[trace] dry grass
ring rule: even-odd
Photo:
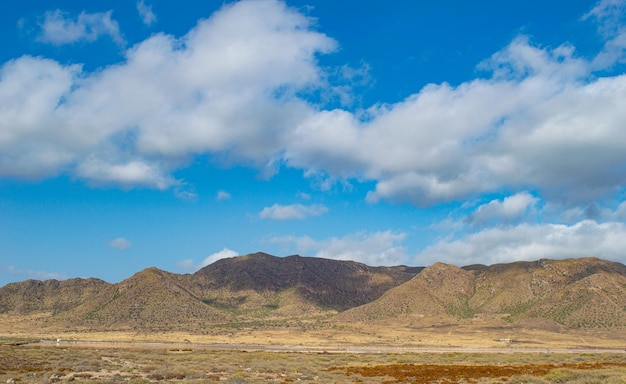
[[[554,327],[539,320],[521,325],[508,323],[498,316],[491,317],[483,315],[457,322],[446,322],[443,318],[406,316],[393,321],[367,322],[336,322],[329,318],[271,319],[256,321],[207,325],[194,331],[139,332],[126,328],[107,331],[66,327],[47,323],[44,316],[33,316],[29,318],[22,316],[0,315],[0,338],[52,339],[117,342],[159,342],[205,344],[286,345],[296,346],[339,347],[359,346],[375,348],[379,347],[418,348],[455,346],[473,348],[505,348],[509,349],[526,348],[546,349],[567,348],[608,348],[623,349],[626,338],[626,328],[600,329],[574,329],[562,327]]]
[[[337,323],[325,318],[314,318],[294,320],[268,320],[243,323],[226,323],[205,328],[200,332],[136,332],[126,329],[108,332],[47,326],[40,316],[20,322],[17,317],[0,316],[0,382],[43,383],[72,381],[79,383],[122,383],[177,382],[206,383],[216,382],[237,383],[442,383],[536,383],[626,383],[626,356],[623,352],[626,329],[601,330],[559,329],[553,330],[538,323],[524,328],[510,324],[497,317],[477,317],[457,323],[447,323],[440,318],[407,317],[396,320],[393,324],[375,323]],[[561,348],[623,348],[617,353],[557,353]],[[63,340],[58,348],[53,341],[37,346],[3,344],[1,340],[53,340],[57,338]],[[254,350],[250,346],[283,352]],[[102,342],[82,345],[78,341]],[[143,342],[157,342],[161,344],[136,344]]]
[[[519,383],[523,382],[546,383],[620,383],[626,381],[626,362],[623,354],[543,354],[539,353],[497,354],[444,353],[306,353],[228,350],[165,348],[99,348],[46,346],[0,346],[0,382],[43,383],[72,381],[78,383],[94,382],[109,383],[187,382],[194,383],[222,382],[229,383],[381,383]]]

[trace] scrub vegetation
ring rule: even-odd
[[[8,383],[39,383],[62,382],[85,383],[136,383],[171,382],[205,383],[214,382],[237,383],[445,383],[623,383],[626,379],[626,360],[623,354],[494,353],[409,353],[293,352],[283,352],[209,349],[196,347],[178,348],[163,346],[149,348],[125,347],[113,348],[64,346],[2,345],[0,349],[0,381]]]

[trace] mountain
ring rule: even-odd
[[[420,273],[407,282],[389,290],[380,298],[370,303],[346,311],[338,316],[338,320],[359,321],[366,321],[396,318],[403,315],[422,316],[438,316],[453,315],[464,307],[473,290],[473,274],[461,268],[441,263],[437,263],[426,268]]]
[[[193,275],[193,291],[206,302],[225,309],[234,307],[252,309],[262,307],[280,309],[284,312],[293,314],[302,313],[316,309],[341,311],[373,301],[389,289],[407,281],[422,269],[421,268],[399,267],[371,267],[364,264],[351,261],[342,261],[294,255],[282,258],[261,253],[220,260],[200,270]]]
[[[401,316],[422,317],[431,316],[455,319],[471,318],[478,314],[503,315],[508,322],[536,318],[550,320],[569,327],[587,328],[620,327],[626,326],[626,268],[623,264],[592,258],[562,260],[544,260],[493,265],[488,267],[474,266],[464,268],[438,263],[428,267],[408,282],[391,289],[378,299],[365,305],[348,310],[338,315],[337,320],[359,321],[389,319]]]
[[[93,278],[85,279],[78,278],[59,281],[54,279],[45,281],[33,280],[8,284],[0,289],[0,313],[24,314],[45,311],[55,314],[63,312],[96,298],[98,294],[111,285],[105,281]]]
[[[193,274],[179,275],[153,268],[148,268],[117,284],[109,284],[98,280],[32,281],[10,284],[0,289],[0,313],[16,313],[53,312],[53,319],[60,323],[92,328],[162,330],[177,328],[198,329],[197,325],[256,320],[263,318],[281,318],[333,313],[373,301],[389,289],[410,280],[420,269],[408,267],[370,267],[360,263],[298,256],[278,257],[262,253],[258,253],[239,257],[219,260]],[[68,291],[65,286],[73,286],[73,291]]]
[[[0,287],[0,314],[17,315],[38,314],[37,318],[47,318],[46,324],[65,327],[74,326],[92,329],[130,329],[138,331],[189,330],[199,331],[216,325],[258,321],[300,319],[332,315],[337,322],[376,321],[389,325],[397,321],[431,318],[451,323],[488,317],[515,324],[529,324],[536,321],[574,328],[603,328],[626,327],[626,268],[623,264],[592,258],[553,260],[459,267],[438,262],[426,268],[408,267],[372,267],[356,262],[297,256],[277,257],[262,253],[220,260],[192,274],[174,274],[154,268],[144,270],[119,283],[110,284],[98,279],[81,279],[37,281],[29,280]]]
[[[205,304],[191,293],[186,287],[179,284],[176,280],[176,275],[153,267],[144,270],[121,282],[108,287],[96,297],[64,313],[59,314],[58,318],[77,324],[97,327],[101,326],[117,328],[129,328],[152,331],[173,329],[184,324],[197,324],[209,322],[223,322],[229,320],[229,316],[216,309]]]

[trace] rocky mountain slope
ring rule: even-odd
[[[81,304],[95,299],[99,293],[111,285],[104,281],[92,278],[84,279],[78,278],[61,281],[53,280],[42,281],[36,280],[29,280],[21,282],[8,284],[0,289],[0,313],[29,314],[27,313],[44,311],[56,314],[69,310]]]
[[[505,320],[512,322],[522,319],[537,318],[550,320],[570,327],[595,328],[626,326],[626,268],[623,264],[591,258],[564,260],[544,260],[493,265],[488,267],[473,266],[463,268],[437,263],[425,269],[411,280],[386,292],[382,297],[368,304],[348,310],[339,315],[337,319],[350,321],[392,319],[400,316],[419,317],[435,316],[456,319],[471,318],[479,314],[502,315]]]
[[[21,315],[46,313],[51,323],[74,325],[91,329],[129,329],[151,331],[183,329],[196,330],[220,324],[334,315],[335,321],[379,321],[387,323],[404,319],[434,318],[458,321],[484,316],[503,319],[511,323],[540,319],[573,328],[599,328],[626,327],[626,268],[623,264],[592,258],[509,263],[489,266],[475,265],[460,268],[439,262],[426,268],[406,267],[372,267],[359,263],[298,256],[279,257],[258,253],[218,261],[192,274],[174,274],[154,268],[148,268],[117,284],[110,284],[98,279],[81,279],[37,281],[33,280],[9,284],[0,288],[0,314]]]
[[[296,256],[282,258],[261,253],[221,260],[200,270],[194,274],[180,275],[150,267],[115,285],[95,280],[57,282],[53,280],[42,282],[32,281],[10,284],[0,289],[0,313],[22,314],[51,311],[55,321],[97,329],[142,329],[150,331],[180,328],[193,329],[209,324],[256,320],[266,318],[280,318],[329,314],[373,301],[389,289],[410,280],[420,269],[407,267],[370,267],[360,263]],[[69,286],[75,287],[71,290],[51,288]]]
[[[87,325],[97,328],[105,327],[110,328],[124,328],[128,327],[139,330],[153,331],[174,329],[184,324],[195,323],[211,323],[228,321],[231,316],[204,303],[190,292],[187,287],[179,284],[176,280],[177,275],[166,272],[153,267],[146,269],[119,283],[111,285],[102,290],[96,297],[85,301],[80,305],[57,315],[58,319],[80,325]]]
[[[376,299],[389,289],[409,280],[419,272],[422,268],[398,267],[371,267],[361,263],[309,257],[291,256],[282,258],[260,253],[229,259],[222,259],[198,271],[189,279],[187,284],[196,294],[207,302],[229,308],[240,306],[254,307],[256,305],[280,307],[299,304],[309,309],[313,307],[340,311],[368,303]]]

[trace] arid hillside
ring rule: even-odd
[[[276,327],[287,322],[308,319],[323,319],[338,324],[350,322],[377,322],[388,325],[412,319],[436,319],[451,323],[486,317],[510,324],[525,324],[531,321],[543,321],[561,327],[589,329],[626,328],[626,268],[623,264],[592,258],[509,263],[489,266],[473,265],[462,268],[437,262],[427,268],[407,267],[371,267],[360,263],[299,256],[277,257],[261,253],[220,260],[192,274],[175,274],[150,267],[115,285],[96,279],[80,279],[39,281],[29,280],[0,287],[0,313],[9,316],[35,316],[47,326],[70,327],[92,330],[127,330],[146,332],[179,330],[201,332],[217,327],[231,327],[235,324],[259,324],[270,321]]]
[[[82,279],[78,278],[61,281],[53,280],[42,281],[36,280],[29,280],[21,282],[8,284],[0,288],[0,313],[28,314],[34,312],[51,312],[53,315],[64,312],[84,303],[92,301],[111,284],[98,279]]]
[[[243,307],[252,308],[259,305],[281,308],[296,304],[328,310],[341,311],[373,301],[390,289],[413,278],[422,268],[400,266],[396,267],[371,267],[361,263],[300,256],[277,257],[262,253],[257,253],[252,255],[220,260],[200,270],[186,280],[188,285],[196,295],[206,302],[220,305],[225,308]]]
[[[50,321],[92,329],[129,329],[151,331],[178,329],[199,330],[212,324],[307,316],[328,315],[373,301],[389,289],[410,280],[420,269],[407,267],[370,267],[360,263],[298,256],[278,257],[260,253],[220,260],[192,274],[180,275],[153,268],[148,268],[117,284],[109,284],[96,279],[39,282],[31,280],[0,287],[0,313],[17,314],[50,313]]]
[[[59,321],[86,326],[98,329],[103,327],[117,329],[131,328],[136,330],[151,331],[158,331],[174,329],[182,325],[221,322],[228,321],[231,317],[222,311],[205,304],[176,281],[176,275],[154,268],[148,268],[117,284],[110,285],[101,291],[98,295],[67,311],[60,313],[55,316]]]
[[[543,319],[574,328],[601,328],[626,326],[626,268],[623,264],[592,258],[562,260],[544,260],[493,265],[488,267],[473,266],[464,268],[438,263],[428,267],[409,281],[388,291],[380,298],[368,304],[345,311],[337,316],[337,320],[352,321],[362,321],[388,319],[403,317],[445,317],[453,320],[472,318],[477,315],[500,315],[510,323],[525,319]]]

